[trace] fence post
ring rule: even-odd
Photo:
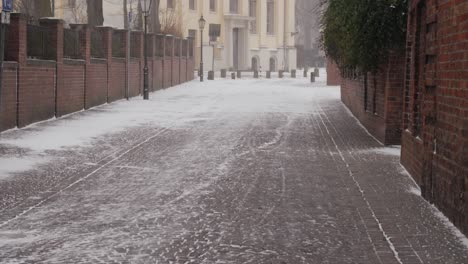
[[[50,29],[50,37],[51,41],[50,45],[54,52],[53,58],[56,62],[55,85],[55,90],[54,94],[55,98],[54,107],[55,116],[58,117],[62,115],[59,111],[58,106],[58,97],[60,93],[62,93],[61,89],[65,86],[65,82],[63,75],[63,70],[64,37],[64,24],[63,20],[59,19],[51,18],[41,18],[40,21],[40,25],[46,27]]]
[[[17,61],[19,66],[25,66],[27,59],[27,19],[26,15],[18,13],[12,13],[10,19],[10,24],[6,41],[5,60],[12,61]]]

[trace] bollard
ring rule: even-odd
[[[284,77],[284,73],[281,69],[278,73],[279,73],[279,78],[283,78]]]
[[[267,71],[266,74],[266,78],[269,79],[271,78],[271,71]]]
[[[227,76],[227,70],[225,69],[221,69],[221,78],[226,78]]]
[[[308,70],[305,68],[303,73],[303,77],[306,78],[307,78],[308,74]]]
[[[317,68],[314,69],[315,77],[319,77],[320,73],[319,75],[319,69]]]
[[[214,80],[214,71],[209,71],[208,74],[208,80]]]
[[[239,69],[237,72],[237,78],[241,78],[241,72]]]
[[[254,78],[258,79],[259,77],[259,72],[258,71],[254,71]]]
[[[296,70],[294,69],[295,70],[291,70],[291,78],[296,78]]]
[[[231,74],[231,79],[235,80],[236,79],[236,75],[233,71]]]
[[[314,83],[315,81],[315,74],[316,73],[312,72],[310,74],[310,79],[311,83]]]

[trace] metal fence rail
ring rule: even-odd
[[[94,30],[92,31],[91,32],[91,57],[96,58],[106,58],[105,54],[104,43],[103,37],[101,32]]]
[[[140,56],[140,43],[141,45],[139,38],[140,37],[138,33],[134,32],[131,32],[130,37],[130,57],[133,58],[139,58]]]
[[[84,57],[81,51],[80,44],[81,42],[80,33],[78,30],[68,29],[64,29],[64,43],[63,47],[64,51],[64,58],[75,59],[81,59]]]
[[[155,42],[155,46],[156,56],[159,57],[163,57],[164,55],[164,39],[162,35],[156,35]]]
[[[153,55],[153,38],[149,36],[148,37],[146,42],[147,44],[147,55],[148,57],[152,57]]]
[[[173,42],[173,38],[171,37],[166,37],[165,40],[165,55],[170,57],[171,55],[172,57]]]
[[[54,46],[51,39],[51,31],[49,28],[36,25],[27,25],[27,57],[32,59],[55,60],[55,51]]]
[[[181,56],[186,57],[188,56],[188,41],[187,39],[183,39],[182,42],[182,52]]]
[[[112,56],[118,58],[125,58],[126,51],[125,50],[124,40],[123,36],[124,37],[122,32],[116,32],[114,31],[112,35]]]

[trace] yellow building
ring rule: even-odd
[[[252,69],[271,70],[275,71],[283,69],[287,70],[296,68],[295,29],[295,0],[169,0],[161,0],[160,9],[162,14],[173,8],[181,19],[181,26],[184,37],[195,37],[196,47],[196,61],[198,66],[200,55],[200,30],[197,22],[202,15],[207,22],[203,34],[203,60],[205,64],[205,70],[211,70],[214,63],[214,69],[236,69],[245,70]],[[209,39],[209,24],[220,24],[221,32],[220,37],[216,39]]]
[[[196,49],[195,55],[197,68],[200,60],[200,30],[197,22],[202,15],[207,22],[203,33],[203,58],[205,70],[234,69],[244,70],[255,69],[266,71],[290,70],[296,68],[295,27],[295,0],[160,0],[160,18],[161,24],[175,23],[182,37],[195,37]],[[56,16],[63,18],[68,22],[79,23],[85,13],[85,0],[56,0]],[[121,1],[115,0],[104,1],[104,25],[123,28],[123,17]],[[220,38],[210,39],[209,34],[210,24],[220,25]],[[129,5],[135,8],[138,0],[128,1]]]

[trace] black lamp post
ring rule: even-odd
[[[144,14],[144,70],[143,68],[144,74],[144,80],[143,95],[143,99],[148,101],[149,97],[149,86],[148,65],[148,61],[147,54],[148,56],[147,47],[147,37],[148,19],[149,13],[151,9],[152,1],[153,0],[144,0],[143,12]]]
[[[203,30],[205,26],[206,22],[207,21],[203,18],[203,14],[199,20],[199,26],[201,34],[200,44],[201,42],[200,49],[200,81],[203,82],[204,73],[203,72]]]

